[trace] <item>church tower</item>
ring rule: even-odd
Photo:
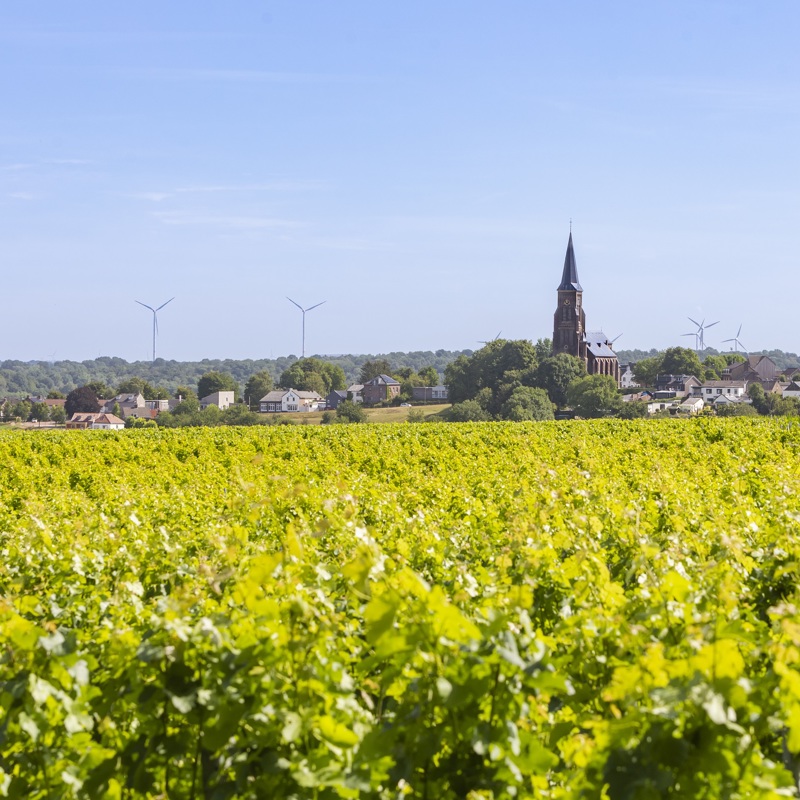
[[[586,325],[582,299],[583,291],[578,279],[577,269],[573,246],[571,230],[570,232],[561,281],[557,291],[558,296],[557,307],[554,317],[553,350],[554,355],[562,352],[585,360],[585,337]]]

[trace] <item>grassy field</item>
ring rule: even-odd
[[[451,405],[446,403],[407,407],[365,408],[369,422],[378,423],[384,423],[403,422],[407,421],[409,413],[416,409],[422,410],[426,418],[434,418]],[[321,424],[323,412],[310,412],[306,413],[286,413],[264,414],[263,417],[271,417],[282,422],[289,422],[297,424]]]

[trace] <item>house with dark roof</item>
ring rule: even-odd
[[[326,396],[326,405],[328,409],[336,410],[341,402],[347,400],[347,390],[333,390]]]
[[[400,383],[389,375],[381,374],[368,381],[363,385],[362,394],[364,404],[373,404],[389,401],[400,394]]]
[[[570,232],[561,280],[557,290],[557,307],[554,317],[553,354],[566,353],[583,360],[590,375],[609,375],[620,385],[620,366],[613,348],[613,342],[601,331],[587,331],[583,300],[583,290],[579,281],[571,231]]]
[[[767,355],[749,355],[745,361],[734,364],[723,371],[723,379],[734,381],[743,381],[747,382],[758,381],[763,383],[775,381],[781,373],[775,362]]]

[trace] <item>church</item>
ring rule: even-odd
[[[564,353],[580,358],[584,361],[588,374],[611,375],[620,386],[620,366],[616,355],[613,350],[612,343],[603,331],[587,331],[583,302],[583,291],[578,279],[577,266],[573,247],[572,232],[570,232],[561,281],[557,291],[557,307],[554,317],[553,354]]]

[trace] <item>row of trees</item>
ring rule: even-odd
[[[635,379],[641,386],[652,387],[658,374],[693,375],[702,381],[720,380],[725,369],[738,362],[744,361],[745,357],[740,353],[707,354],[702,361],[697,352],[689,348],[673,347],[655,355],[644,358],[634,364],[633,369]]]
[[[129,362],[120,358],[106,356],[81,362],[64,360],[52,362],[42,361],[26,362],[15,360],[0,361],[0,396],[46,396],[48,392],[56,390],[65,394],[77,387],[99,381],[108,386],[117,386],[131,375],[139,376],[153,386],[164,387],[171,397],[180,386],[196,386],[201,377],[211,371],[230,375],[238,386],[244,386],[250,376],[260,372],[269,373],[274,383],[278,384],[284,372],[300,359],[293,355],[274,359],[207,359],[191,362],[158,359],[154,362],[145,361]],[[359,382],[362,369],[368,362],[383,360],[398,369],[409,368],[416,373],[429,364],[440,374],[450,362],[462,353],[469,355],[472,350],[454,351],[440,349],[435,351],[396,352],[376,356],[367,354],[357,355],[326,356],[323,360],[343,370],[347,384]]]

